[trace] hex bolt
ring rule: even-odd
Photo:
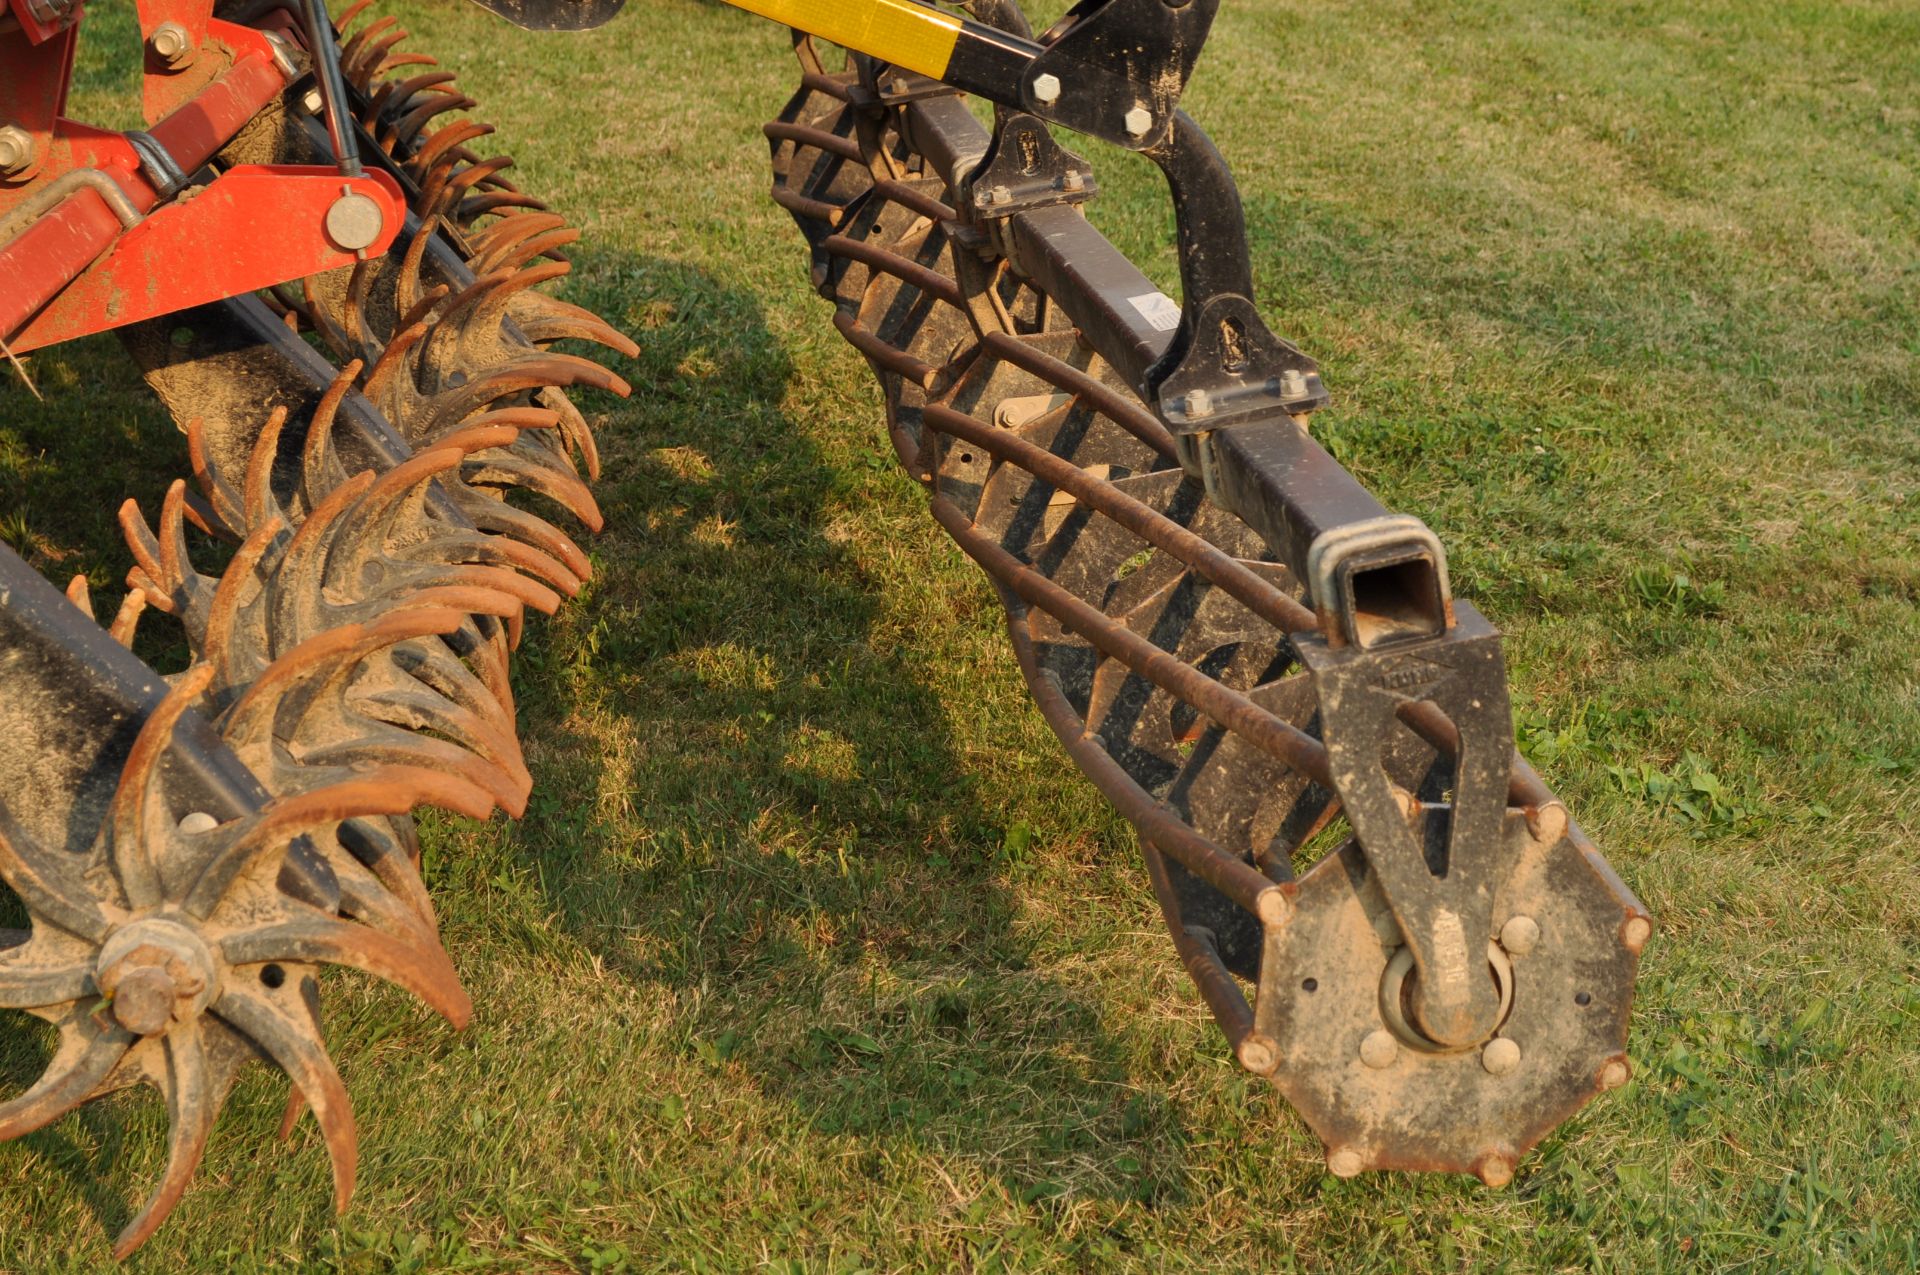
[[[1532,918],[1522,915],[1515,915],[1507,920],[1500,930],[1499,941],[1502,947],[1512,955],[1523,956],[1532,952],[1538,945],[1541,935],[1539,926]]]
[[[1501,1076],[1513,1071],[1520,1061],[1521,1051],[1517,1043],[1509,1038],[1496,1037],[1483,1048],[1481,1057],[1483,1067],[1490,1075]]]
[[[317,116],[323,107],[324,101],[322,95],[317,87],[309,87],[301,97],[301,108],[306,114]]]
[[[157,27],[148,42],[148,47],[159,62],[170,69],[178,70],[190,64],[194,59],[196,53],[190,33],[180,23],[166,22]]]
[[[1288,369],[1280,376],[1280,389],[1281,397],[1286,400],[1298,400],[1306,397],[1308,392],[1307,382],[1304,374],[1297,369]]]
[[[1615,1058],[1609,1060],[1602,1065],[1596,1076],[1596,1084],[1600,1090],[1605,1091],[1616,1089],[1626,1084],[1630,1077],[1630,1065],[1623,1059]]]
[[[33,136],[19,125],[9,124],[0,128],[0,176],[13,177],[25,172],[32,164],[35,154]]]
[[[1336,1177],[1348,1179],[1358,1176],[1364,1170],[1364,1160],[1360,1152],[1350,1147],[1342,1147],[1328,1153],[1327,1162],[1328,1170]]]
[[[1359,1051],[1362,1062],[1368,1067],[1377,1070],[1389,1067],[1396,1061],[1399,1051],[1398,1043],[1390,1032],[1380,1029],[1370,1033],[1362,1040]]]
[[[1061,95],[1062,85],[1058,77],[1050,73],[1042,73],[1034,78],[1031,87],[1034,99],[1041,104],[1050,105],[1056,102]]]
[[[1182,401],[1182,411],[1189,419],[1202,419],[1212,415],[1214,408],[1209,394],[1204,390],[1196,389],[1185,394]]]
[[[1153,116],[1145,106],[1137,104],[1124,115],[1123,123],[1128,136],[1137,139],[1145,138],[1153,126]]]
[[[988,193],[988,202],[993,205],[1003,205],[1011,202],[1012,196],[1010,188],[1004,185],[994,185]]]
[[[1064,174],[1062,180],[1063,189],[1070,192],[1078,192],[1084,188],[1085,180],[1084,176],[1079,170],[1069,169]]]

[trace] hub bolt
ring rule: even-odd
[[[9,124],[0,128],[0,176],[11,177],[24,173],[31,165],[36,155],[32,135],[19,125]]]

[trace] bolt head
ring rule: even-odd
[[[1636,916],[1629,919],[1623,927],[1622,936],[1625,945],[1637,954],[1650,938],[1652,930],[1651,923],[1644,917]]]
[[[1010,188],[1004,185],[995,185],[990,190],[988,196],[989,202],[994,205],[1003,205],[1012,201],[1012,194]]]
[[[1214,410],[1209,394],[1203,390],[1192,390],[1185,395],[1182,402],[1182,409],[1187,418],[1200,419],[1210,416]]]
[[[1358,1151],[1349,1147],[1343,1147],[1331,1151],[1327,1158],[1327,1169],[1336,1177],[1348,1179],[1358,1176],[1364,1170],[1364,1159]]]
[[[1596,1082],[1599,1089],[1603,1091],[1609,1091],[1625,1085],[1630,1077],[1630,1066],[1624,1059],[1614,1058],[1604,1063],[1597,1073]]]
[[[1390,1032],[1382,1029],[1369,1033],[1362,1041],[1360,1047],[1360,1058],[1368,1068],[1383,1069],[1390,1066],[1396,1061],[1399,1051],[1399,1044]]]
[[[1049,105],[1057,101],[1061,95],[1062,85],[1058,77],[1050,73],[1044,73],[1034,78],[1031,86],[1034,99],[1040,103]]]
[[[148,43],[155,57],[166,67],[177,69],[192,62],[195,51],[190,34],[181,24],[167,21],[156,28]]]
[[[1063,189],[1070,192],[1080,191],[1084,188],[1085,180],[1084,176],[1080,171],[1069,169],[1062,178]]]
[[[1137,105],[1126,113],[1123,119],[1123,124],[1128,135],[1136,139],[1144,138],[1153,127],[1153,116],[1145,106]]]
[[[1248,1071],[1261,1075],[1271,1074],[1278,1065],[1278,1057],[1271,1042],[1260,1036],[1250,1034],[1241,1043],[1237,1051],[1238,1059]]]
[[[1509,1185],[1514,1175],[1514,1161],[1502,1152],[1489,1152],[1481,1158],[1475,1167],[1475,1171],[1485,1185],[1496,1189]]]
[[[1521,1050],[1517,1043],[1505,1037],[1496,1037],[1483,1048],[1481,1056],[1483,1067],[1489,1074],[1497,1076],[1508,1074],[1518,1066],[1521,1056]]]
[[[1533,951],[1538,945],[1541,935],[1539,926],[1532,918],[1522,915],[1514,915],[1502,926],[1499,936],[1500,945],[1512,955],[1523,956]]]
[[[10,124],[0,128],[0,175],[13,176],[25,171],[30,165],[34,157],[33,137],[23,128]]]
[[[196,835],[211,831],[219,826],[219,821],[212,815],[206,812],[197,811],[188,814],[179,821],[178,828],[181,833],[188,835]]]
[[[1280,380],[1281,397],[1291,400],[1305,397],[1307,393],[1307,382],[1305,376],[1297,369],[1288,369],[1282,373]]]

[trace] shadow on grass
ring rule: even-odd
[[[953,746],[948,715],[968,707],[979,679],[937,665],[943,634],[906,632],[874,571],[896,518],[925,546],[938,534],[896,477],[877,403],[844,426],[869,447],[844,461],[781,405],[832,396],[792,386],[796,371],[753,298],[698,271],[663,261],[581,253],[569,298],[605,314],[637,317],[638,365],[619,367],[636,391],[601,434],[607,469],[598,490],[610,528],[594,546],[598,576],[586,598],[531,634],[518,662],[522,723],[537,784],[529,817],[510,834],[515,859],[531,859],[557,920],[612,971],[692,1003],[682,1048],[716,1068],[738,1061],[762,1091],[789,1099],[819,1133],[860,1135],[968,1158],[1020,1199],[1087,1191],[1166,1200],[1185,1194],[1184,1128],[1167,1099],[1129,1092],[1127,1062],[1080,991],[1034,972],[994,855],[1006,832]],[[1129,1156],[1142,1164],[1132,1173],[1087,1172],[1085,1162]],[[1064,762],[1047,784],[1082,782]]]
[[[903,494],[875,403],[845,427],[869,446],[850,458],[831,457],[783,407],[795,395],[793,365],[751,296],[698,271],[658,260],[579,253],[572,299],[612,316],[643,342],[642,356],[620,370],[637,388],[601,433],[607,468],[597,490],[610,529],[592,544],[598,577],[582,600],[530,631],[515,672],[537,792],[525,823],[497,830],[511,871],[532,865],[558,929],[630,983],[682,999],[683,1050],[723,1086],[734,1064],[818,1133],[867,1140],[874,1167],[902,1144],[965,1159],[1024,1201],[1085,1194],[1174,1202],[1187,1194],[1182,1116],[1167,1098],[1132,1091],[1128,1064],[1081,992],[1033,969],[995,853],[1005,838],[1002,794],[982,793],[953,748],[948,717],[978,681],[937,664],[951,636],[884,623],[886,584],[868,571],[896,519],[923,546],[938,538],[915,493]],[[104,614],[116,606],[129,559],[113,516],[128,495],[150,510],[187,463],[184,440],[110,334],[42,352],[31,363],[43,400],[10,375],[0,380],[0,534],[57,583],[84,572]],[[109,1233],[140,1205],[114,1182],[132,1109],[99,1103],[16,1144],[18,1162],[63,1175]],[[0,1094],[18,1093],[46,1064],[45,1034],[12,1022],[0,1030]],[[453,932],[488,884],[455,865],[434,892]],[[143,625],[141,654],[168,671],[186,659],[174,625]],[[1140,1164],[1125,1174],[1087,1167],[1126,1157]],[[552,939],[531,931],[514,940],[535,949]],[[1065,763],[1047,783],[1081,782]]]

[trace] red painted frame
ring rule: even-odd
[[[384,254],[404,221],[405,201],[397,184],[383,173],[350,179],[323,167],[255,166],[238,168],[164,202],[126,136],[63,118],[82,10],[77,2],[62,27],[34,21],[26,0],[0,0],[0,18],[10,13],[17,23],[0,36],[0,125],[13,124],[32,138],[32,162],[0,181],[0,227],[29,200],[44,202],[50,186],[71,174],[92,171],[116,186],[125,199],[110,202],[97,187],[75,187],[0,242],[0,341],[20,352],[348,265],[359,257]],[[137,0],[142,39],[149,42],[143,81],[143,110],[150,132],[184,172],[195,173],[289,84],[264,32],[212,18],[213,0]],[[346,193],[371,197],[383,211],[384,228],[375,242],[356,254],[329,242],[323,229],[326,210]],[[170,67],[150,52],[153,32],[168,22],[182,27],[195,54]],[[124,225],[129,210],[140,220]]]

